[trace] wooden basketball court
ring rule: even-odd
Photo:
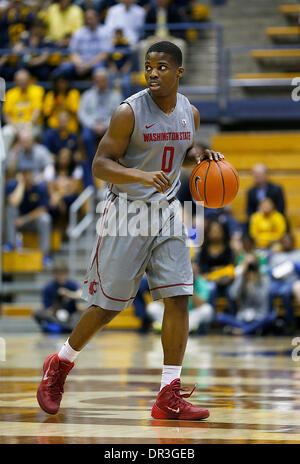
[[[160,336],[153,334],[143,336],[136,333],[107,330],[94,339],[81,354],[67,382],[60,412],[55,416],[49,416],[38,408],[35,394],[41,375],[41,367],[44,359],[49,353],[57,352],[66,337],[46,336],[42,334],[9,334],[4,336],[6,343],[6,362],[0,362],[0,443],[23,443],[59,444],[63,443],[132,444],[270,443],[300,443],[300,402],[299,398],[300,380],[299,362],[293,361],[291,356],[292,338],[256,337],[248,338],[217,336],[200,337],[194,336],[189,338],[182,378],[184,387],[192,387],[195,382],[199,384],[191,399],[193,403],[210,408],[211,416],[204,422],[162,421],[151,419],[150,411],[160,384],[162,357]]]

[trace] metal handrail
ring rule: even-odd
[[[75,227],[76,225],[77,218],[77,214],[79,210],[83,205],[94,193],[94,189],[91,185],[83,191],[75,201],[71,204],[70,209],[69,215],[70,219],[70,223],[69,227]],[[72,230],[68,228],[68,234],[71,238],[72,232]]]
[[[276,44],[272,45],[236,45],[230,46],[225,48],[224,53],[223,77],[224,85],[222,95],[223,104],[222,107],[225,112],[230,99],[230,89],[233,87],[242,87],[242,85],[238,85],[237,80],[231,77],[232,69],[232,56],[233,52],[241,53],[244,52],[248,52],[252,50],[271,50],[300,49],[300,44]],[[277,80],[271,81],[269,78],[268,86],[271,87],[279,84],[285,85],[287,82],[281,82]],[[263,80],[256,80],[256,88],[266,84]]]
[[[69,213],[69,225],[67,231],[69,238],[69,275],[74,277],[76,273],[77,241],[82,235],[86,230],[89,230],[89,226],[93,223],[94,219],[95,211],[94,213],[95,190],[93,186],[87,187],[71,205]],[[78,222],[78,213],[80,209],[89,199],[88,210],[86,215]],[[91,241],[89,240],[86,242],[90,244],[92,241],[92,235],[94,231],[93,231],[91,227]],[[86,250],[88,256],[90,250],[87,246]]]

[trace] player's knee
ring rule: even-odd
[[[165,305],[166,309],[168,307],[184,312],[187,312],[188,310],[188,295],[181,295],[177,296],[171,297],[165,299]]]
[[[120,311],[107,310],[102,308],[98,306],[94,306],[92,307],[103,324],[108,324]]]

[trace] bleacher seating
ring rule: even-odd
[[[43,271],[43,253],[39,250],[27,249],[24,248],[20,250],[15,250],[11,252],[2,252],[2,268],[3,272],[10,273],[35,273]]]
[[[294,4],[290,5],[281,5],[279,6],[279,10],[286,18],[289,22],[298,23],[298,20],[300,12],[300,4]]]
[[[229,80],[232,86],[245,87],[253,87],[258,86],[262,88],[267,87],[292,87],[292,78],[299,77],[299,73],[259,72],[261,73],[238,73],[234,75],[233,79]]]
[[[257,61],[260,66],[263,66],[266,70],[271,71],[278,70],[287,72],[298,71],[299,76],[300,58],[300,48],[291,48],[285,49],[279,48],[277,49],[268,49],[252,50],[250,53],[251,57]]]
[[[269,111],[269,104],[277,107],[282,106],[284,118],[293,120],[297,111],[290,97],[293,88],[292,79],[299,76],[300,64],[300,29],[298,21],[299,13],[299,5],[275,5],[271,2],[262,2],[258,5],[251,5],[252,9],[266,8],[266,16],[271,19],[266,23],[262,16],[258,22],[253,21],[253,44],[256,39],[256,45],[252,47],[247,46],[247,42],[241,42],[239,47],[234,46],[229,47],[229,57],[227,67],[228,71],[227,82],[229,91],[227,110],[232,118],[236,118],[236,113],[243,109],[244,113],[243,118],[247,120],[252,120],[253,103],[249,97],[258,97],[256,101],[257,107],[261,106],[255,115],[261,115],[261,119],[271,119],[270,114],[274,114],[274,120],[276,114]],[[244,103],[239,107],[239,102]],[[234,98],[238,99],[236,104]],[[280,12],[282,17],[280,22]]]
[[[300,49],[293,49],[295,48],[287,49],[282,49],[278,48],[280,49],[269,49],[265,50],[261,49],[257,50],[252,50],[250,55],[254,58],[260,59],[279,58],[296,57],[300,57]]]
[[[38,235],[34,233],[29,232],[25,232],[23,235],[23,246],[26,248],[34,249],[38,249],[39,245],[38,240]],[[61,247],[62,239],[62,235],[60,231],[58,230],[54,230],[51,232],[50,245],[51,251],[59,251]]]
[[[296,26],[281,26],[277,27],[270,27],[266,28],[266,33],[274,42],[281,43],[287,43],[285,42],[294,43],[300,43],[300,27]]]
[[[290,5],[280,5],[279,7],[279,11],[284,14],[294,13],[297,15],[299,15],[300,11],[300,4],[294,4]]]

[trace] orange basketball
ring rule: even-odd
[[[189,186],[192,197],[197,201],[203,201],[205,206],[211,208],[219,208],[228,205],[236,197],[239,187],[239,176],[235,168],[227,161],[223,160],[213,161],[205,159],[194,168],[191,174],[189,182]]]

